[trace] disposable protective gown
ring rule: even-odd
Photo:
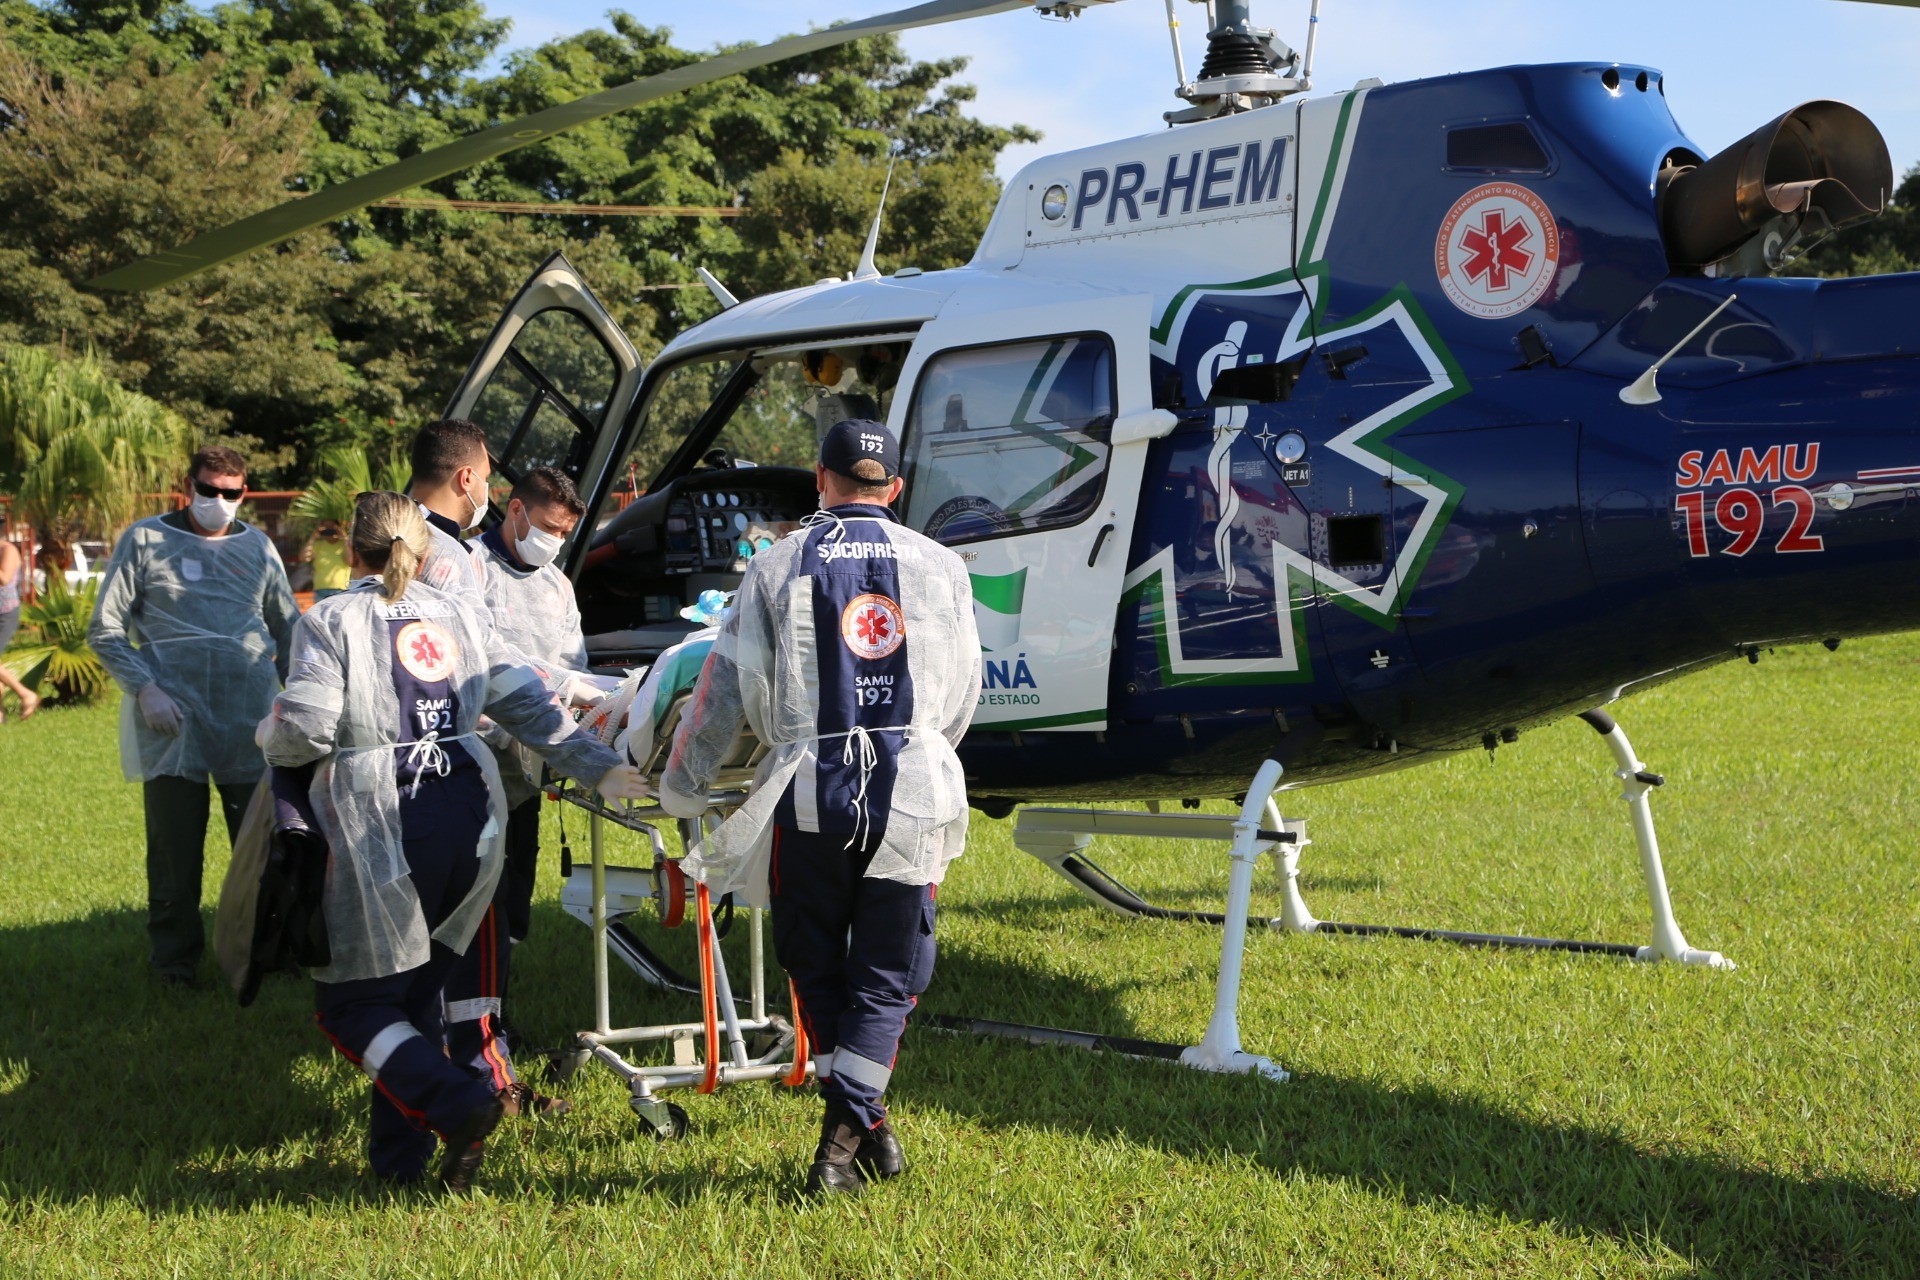
[[[203,537],[156,517],[137,522],[121,536],[107,567],[88,635],[89,644],[122,689],[121,738],[123,771],[131,782],[171,776],[239,784],[256,780],[263,771],[253,729],[269,709],[279,684],[298,612],[278,553],[265,535],[251,525],[217,538]],[[155,683],[181,708],[182,728],[176,737],[150,730],[136,704],[137,694]]]
[[[485,562],[484,601],[498,638],[542,674],[550,690],[561,690],[574,673],[586,672],[588,664],[579,612],[572,585],[556,566],[550,564],[530,570],[499,555],[490,545],[483,544],[480,553]],[[530,762],[516,744],[506,744],[498,752],[509,805],[517,805],[537,795],[537,788],[528,776]]]
[[[483,713],[531,746],[557,771],[592,784],[620,761],[613,750],[578,730],[534,672],[523,666],[490,663],[485,621],[461,599],[416,582],[401,601],[388,605],[370,580],[312,607],[296,628],[287,686],[275,702],[264,754],[277,767],[318,762],[311,793],[314,811],[332,851],[324,903],[333,963],[313,976],[326,983],[385,976],[426,963],[432,939],[464,953],[492,897],[502,864],[506,802],[492,754],[480,748],[475,725]],[[475,854],[483,861],[472,891],[431,936],[405,863],[396,774],[397,757],[416,748],[400,739],[403,712],[394,688],[388,620],[396,616],[434,618],[455,640],[452,679],[459,709],[454,727],[437,738],[440,749],[469,751],[487,779],[491,815]]]
[[[436,590],[462,597],[477,607],[485,608],[485,557],[479,547],[447,533],[430,519],[427,523],[430,537],[430,550],[417,575],[417,580]]]
[[[938,883],[964,846],[968,815],[963,771],[954,750],[972,719],[980,688],[980,652],[969,577],[957,553],[893,521],[883,508],[848,506],[823,514],[753,558],[682,722],[661,786],[661,805],[676,816],[692,817],[706,809],[706,791],[745,722],[768,748],[747,800],[687,856],[684,869],[719,893],[732,892],[751,905],[765,905],[773,825],[783,815],[802,829],[833,830],[848,817],[815,811],[815,778],[824,773],[858,777],[855,822],[882,834],[865,875],[908,884]],[[904,622],[904,663],[892,702],[858,700],[857,731],[836,730],[852,714],[858,677],[836,693],[822,694],[828,667],[840,670],[847,658],[839,652],[849,620],[873,595],[839,596],[880,586],[899,593],[886,601]],[[851,580],[846,571],[856,563],[867,567]]]

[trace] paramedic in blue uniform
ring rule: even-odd
[[[890,507],[902,490],[897,442],[879,422],[849,419],[824,435],[816,473],[822,509],[790,535],[754,557],[682,720],[661,786],[660,804],[677,817],[697,817],[743,721],[769,750],[747,799],[683,863],[715,895],[731,891],[748,903],[771,902],[776,953],[797,991],[826,1107],[820,1139],[806,1178],[806,1192],[858,1192],[868,1180],[902,1173],[905,1162],[884,1101],[906,1017],[932,975],[936,886],[964,846],[967,818],[964,779],[954,750],[973,716],[980,685],[980,653],[967,570],[956,553],[896,522]]]
[[[467,537],[483,523],[490,502],[491,462],[485,429],[467,419],[445,419],[428,423],[417,432],[410,449],[411,477],[408,495],[416,500],[427,525],[430,549],[417,577],[427,587],[457,596],[471,606],[486,627],[490,661],[496,665],[524,663],[536,670],[550,691],[576,706],[596,700],[599,692],[570,669],[550,666],[540,655],[519,651],[490,609],[488,555],[480,539]],[[494,1083],[512,1115],[556,1114],[563,1105],[518,1087],[510,1064],[509,1047],[498,1023],[503,947],[495,947],[498,928],[490,925],[449,980],[448,1033],[453,1058]],[[503,735],[489,729],[487,737],[497,745]],[[510,793],[510,807],[524,798]]]
[[[513,1040],[504,1009],[512,950],[528,936],[538,860],[541,795],[536,782],[540,763],[517,742],[490,737],[508,803],[504,871],[475,943],[456,965],[446,992],[450,1057],[492,1080],[510,1115],[555,1117],[570,1110],[567,1101],[543,1096],[516,1076],[511,1059]],[[585,510],[567,473],[551,466],[528,470],[514,485],[503,520],[479,539],[484,565],[483,597],[498,637],[544,674],[549,688],[563,694],[586,678],[587,657],[573,585],[554,561]]]
[[[310,796],[330,853],[323,903],[330,962],[316,970],[316,1020],[337,1048],[367,1074],[371,1086],[370,1159],[376,1175],[404,1183],[424,1178],[437,1133],[445,1143],[439,1177],[454,1191],[470,1185],[504,1106],[494,1087],[446,1057],[441,1019],[444,981],[455,959],[467,949],[492,899],[501,865],[506,804],[492,755],[479,744],[476,725],[483,711],[564,774],[592,782],[609,798],[635,798],[642,790],[639,773],[574,724],[532,669],[490,662],[486,623],[467,602],[414,579],[432,544],[417,503],[399,494],[375,492],[359,496],[348,542],[355,586],[314,606],[296,625],[288,681],[258,733],[269,765],[291,768],[315,764]]]

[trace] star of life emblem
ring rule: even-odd
[[[898,604],[884,595],[869,593],[856,596],[843,610],[840,627],[843,643],[858,657],[865,659],[880,659],[892,654],[904,640],[904,616]]]
[[[447,632],[433,622],[413,621],[402,627],[396,638],[396,658],[407,672],[424,683],[434,683],[446,680],[451,674],[458,655],[457,644]]]
[[[1561,249],[1557,223],[1545,202],[1529,189],[1514,183],[1496,182],[1481,185],[1461,196],[1442,221],[1435,245],[1435,268],[1442,290],[1460,310],[1480,318],[1497,319],[1522,311],[1533,305],[1549,288],[1557,271]]]

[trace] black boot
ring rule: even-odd
[[[446,1144],[439,1170],[440,1178],[447,1190],[456,1193],[468,1192],[484,1158],[484,1140],[498,1125],[505,1111],[501,1101],[496,1095],[472,1112],[453,1130],[446,1135]]]
[[[864,1188],[864,1180],[853,1164],[867,1132],[865,1126],[843,1103],[831,1101],[827,1104],[820,1139],[805,1181],[804,1195],[815,1196],[826,1192],[856,1194]]]
[[[895,1177],[905,1173],[906,1165],[901,1144],[889,1121],[884,1121],[863,1137],[854,1158],[855,1167],[867,1178],[879,1180]]]

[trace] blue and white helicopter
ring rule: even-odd
[[[1015,840],[1110,909],[1226,925],[1214,1022],[1183,1060],[1209,1069],[1285,1073],[1240,1048],[1234,1014],[1254,862],[1272,852],[1284,876],[1282,928],[1558,947],[1719,966],[1674,923],[1646,796],[1657,785],[1605,708],[1633,690],[1762,649],[1920,627],[1920,583],[1910,569],[1920,530],[1920,275],[1827,281],[1774,276],[1817,238],[1883,211],[1894,183],[1885,143],[1864,115],[1835,101],[1801,104],[1712,158],[1696,149],[1669,111],[1659,70],[1614,62],[1518,66],[1310,96],[1313,38],[1298,52],[1255,24],[1247,0],[1214,0],[1206,59],[1162,131],[1034,160],[1010,182],[971,262],[954,270],[877,272],[871,250],[850,276],[743,302],[707,277],[724,310],[676,337],[648,367],[563,256],[537,270],[479,353],[448,408],[487,427],[501,472],[557,463],[578,477],[592,512],[569,556],[597,662],[643,664],[686,632],[677,614],[704,589],[732,587],[754,549],[814,507],[811,469],[769,464],[768,441],[799,431],[784,461],[808,463],[814,428],[845,416],[884,416],[905,445],[904,521],[954,546],[973,571],[987,675],[963,756],[974,804],[997,816],[1032,802],[1240,799],[1240,816],[1023,806]],[[1304,828],[1281,820],[1276,794],[1494,746],[1572,713],[1606,737],[1632,818],[1654,920],[1647,946],[1318,922],[1295,886]],[[103,288],[154,288],[456,169],[664,94],[860,36],[1028,7],[1023,0],[941,0],[682,68],[509,123],[216,231],[103,277]],[[1224,917],[1157,909],[1087,859],[1093,835],[1219,839],[1234,861]],[[1059,0],[1033,7],[1069,17],[1106,0]]]

